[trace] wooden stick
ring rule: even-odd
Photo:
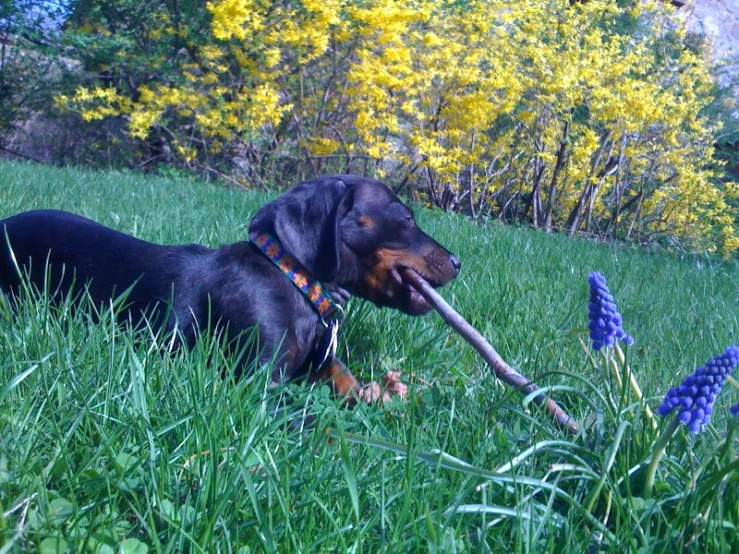
[[[411,269],[403,269],[403,276],[436,310],[446,323],[450,326],[475,348],[492,369],[498,379],[516,388],[525,395],[531,394],[539,389],[537,385],[530,381],[507,364],[484,337],[474,328],[457,312],[421,277]],[[534,398],[537,403],[543,405],[550,416],[571,434],[577,434],[580,430],[580,425],[552,400],[542,393]]]

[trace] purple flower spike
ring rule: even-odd
[[[739,415],[739,403],[730,408],[730,411],[732,415],[737,416]]]
[[[739,346],[729,346],[723,353],[696,370],[693,374],[689,375],[679,386],[669,390],[665,396],[662,403],[657,409],[657,413],[662,416],[666,416],[676,409],[679,421],[687,426],[692,433],[698,433],[704,425],[710,421],[714,402],[731,371],[739,364]],[[739,403],[730,409],[733,415],[739,414]]]
[[[606,284],[606,278],[599,272],[592,272],[588,280],[590,285],[589,314],[590,322],[589,327],[593,350],[599,350],[605,346],[612,347],[618,338],[628,345],[632,345],[635,340],[622,329],[622,317]]]

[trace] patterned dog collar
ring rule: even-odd
[[[310,277],[308,273],[296,259],[287,253],[279,241],[268,233],[255,231],[249,234],[250,241],[286,275],[290,280],[304,295],[310,302],[321,317],[324,323],[330,318],[340,316],[343,312],[320,282]]]

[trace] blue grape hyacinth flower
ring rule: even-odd
[[[714,402],[731,372],[739,363],[739,346],[728,346],[724,352],[697,369],[678,386],[668,391],[657,411],[659,415],[666,416],[676,409],[679,421],[687,426],[692,433],[697,433],[710,421]],[[731,408],[732,413],[737,413],[733,410],[739,406]]]
[[[599,272],[592,272],[589,276],[590,291],[589,306],[588,304],[590,322],[589,327],[593,350],[599,350],[605,346],[612,347],[618,338],[628,345],[633,344],[634,340],[632,336],[627,334],[622,327],[622,317],[607,286],[605,277]]]

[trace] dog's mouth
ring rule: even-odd
[[[409,269],[415,271],[433,287],[438,288],[441,284],[415,270],[410,268],[399,267],[393,268],[390,272],[390,279],[394,282],[397,287],[398,293],[397,301],[394,306],[402,312],[414,316],[424,315],[433,310],[433,306],[427,302],[425,298],[418,292],[408,280],[403,277],[404,270]]]

